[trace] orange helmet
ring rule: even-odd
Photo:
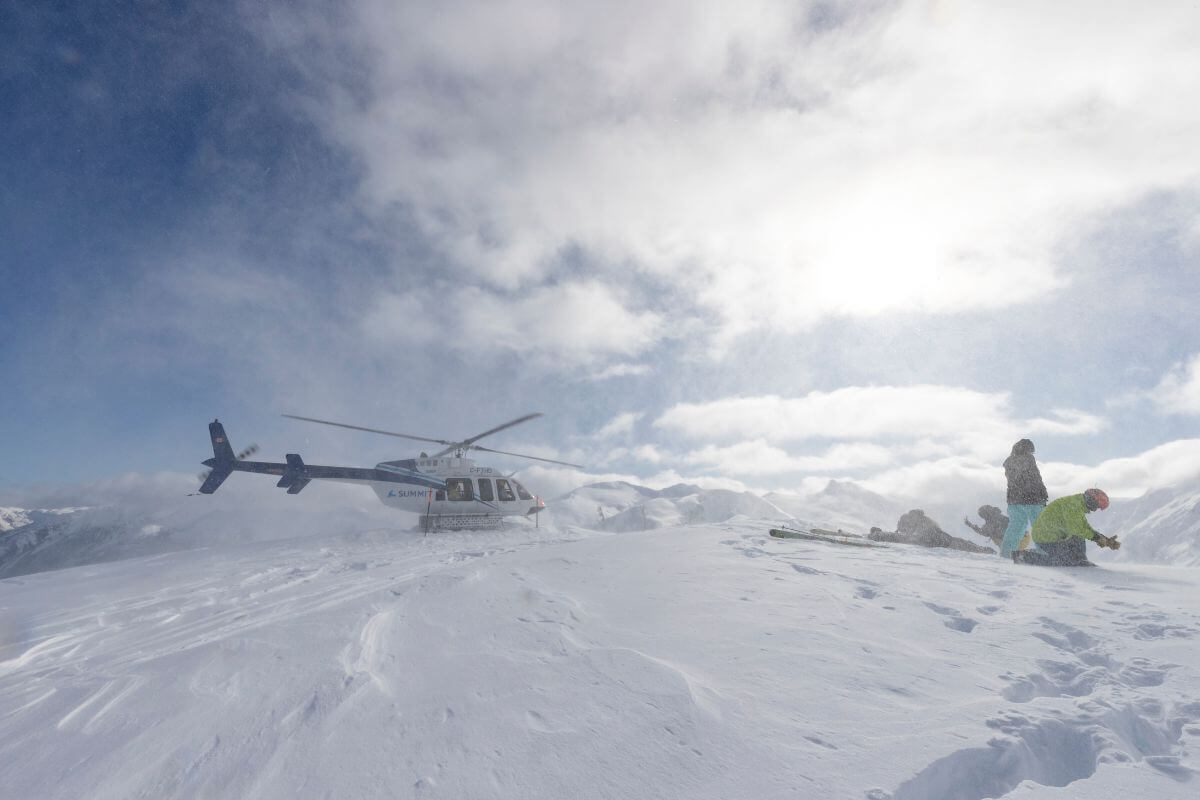
[[[1109,498],[1105,492],[1097,488],[1092,488],[1085,491],[1083,494],[1085,505],[1088,511],[1103,510],[1108,508],[1109,504]]]

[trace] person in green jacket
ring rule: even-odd
[[[1086,515],[1098,509],[1106,509],[1110,503],[1107,494],[1100,489],[1092,488],[1083,493],[1059,498],[1048,504],[1035,521],[1032,528],[1032,537],[1035,547],[1013,553],[1014,563],[1025,563],[1058,566],[1085,566],[1090,564],[1086,557],[1086,541],[1091,540],[1103,548],[1119,549],[1120,544],[1116,536],[1108,537],[1094,530],[1087,521]]]

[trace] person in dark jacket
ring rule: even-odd
[[[1034,445],[1030,439],[1021,439],[1013,445],[1011,455],[1003,462],[1008,485],[1007,496],[1009,523],[1001,543],[1000,555],[1008,559],[1018,548],[1027,530],[1031,527],[1048,501],[1048,494],[1034,457]]]
[[[872,528],[867,538],[873,541],[912,544],[927,547],[942,547],[976,553],[995,554],[994,550],[948,534],[920,509],[913,509],[899,517],[896,532],[886,532],[876,527]]]
[[[977,533],[989,539],[996,545],[1000,546],[1009,523],[1009,518],[1002,513],[999,508],[991,505],[983,505],[978,510],[979,516],[985,521],[982,527],[975,524],[968,518],[964,518],[964,524]]]

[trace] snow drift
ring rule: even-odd
[[[1123,560],[1181,565],[1200,566],[1200,483],[1191,483],[1178,487],[1148,492],[1137,499],[1114,501],[1109,510],[1100,514],[1094,514],[1093,526],[1105,533],[1118,533],[1123,544],[1117,556]]]
[[[8,796],[50,798],[208,797],[503,798],[865,798],[869,800],[1122,797],[1193,798],[1200,750],[1200,621],[1197,570],[1125,565],[1073,570],[1022,568],[994,558],[898,545],[876,550],[769,538],[766,522],[742,518],[618,534],[553,525],[427,536],[399,530],[299,538],[148,557],[0,580],[0,780]]]

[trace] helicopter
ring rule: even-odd
[[[198,493],[213,494],[234,470],[281,476],[276,485],[296,495],[314,479],[369,485],[384,504],[420,514],[419,525],[423,530],[497,528],[506,517],[536,515],[546,507],[543,499],[529,492],[511,473],[507,475],[489,466],[479,466],[463,453],[473,450],[517,457],[578,468],[582,466],[563,461],[491,449],[475,444],[479,439],[543,415],[537,411],[509,421],[478,434],[456,441],[432,438],[283,413],[282,417],[442,445],[444,449],[430,455],[422,452],[419,457],[381,462],[373,468],[313,465],[305,463],[297,453],[286,454],[284,462],[265,462],[245,460],[258,449],[255,445],[235,455],[221,422],[216,419],[208,424],[214,457],[202,462],[208,469]]]

